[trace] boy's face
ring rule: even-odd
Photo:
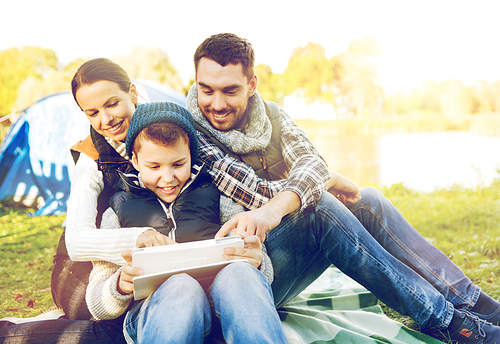
[[[249,81],[244,74],[242,64],[229,64],[223,67],[213,60],[203,57],[199,62],[196,73],[196,79],[198,94],[198,105],[205,117],[214,128],[221,131],[226,131],[234,129],[244,129],[248,120],[246,111],[249,98],[254,94],[257,84],[257,77],[254,75]]]
[[[179,139],[175,145],[167,147],[163,145],[159,145],[150,141],[143,141],[140,150],[136,153],[134,152],[132,156],[132,162],[135,168],[140,172],[142,180],[146,188],[152,191],[162,200],[167,203],[171,203],[179,196],[180,192],[190,177],[191,169],[191,158],[189,144],[183,139]]]

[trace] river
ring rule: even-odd
[[[323,130],[306,129],[306,133],[325,159],[332,170],[336,171],[353,181],[361,187],[370,186],[388,186],[400,183],[407,187],[425,192],[429,192],[437,188],[446,188],[456,184],[467,187],[472,187],[489,184],[494,179],[500,177],[500,137],[491,137],[481,136],[468,132],[435,132],[382,134],[330,135]]]

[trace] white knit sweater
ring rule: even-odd
[[[122,269],[119,265],[105,261],[94,261],[92,271],[89,277],[89,283],[86,292],[86,302],[89,309],[94,318],[98,320],[115,319],[126,311],[132,299],[133,294],[123,295],[118,292],[118,280]],[[108,228],[120,228],[118,217],[111,208],[109,208],[103,215],[102,224]]]
[[[103,260],[121,265],[126,264],[120,253],[126,249],[130,249],[135,247],[137,237],[151,227],[119,228],[109,228],[107,224],[102,224],[100,229],[96,228],[95,221],[97,214],[97,199],[104,187],[102,172],[98,171],[96,162],[84,154],[81,154],[75,167],[71,185],[71,191],[67,209],[65,238],[67,250],[70,258],[74,261],[90,261]]]

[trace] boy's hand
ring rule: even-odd
[[[136,244],[137,247],[148,247],[165,245],[172,244],[176,243],[169,237],[157,232],[153,229],[149,229],[142,233],[137,237]]]
[[[124,295],[129,294],[133,292],[133,278],[144,274],[143,270],[136,267],[132,267],[132,250],[123,250],[121,256],[125,259],[126,263],[123,267],[118,280],[118,292]],[[151,229],[139,235],[136,241],[137,247],[148,247],[173,244],[178,244],[168,237]]]
[[[244,248],[224,248],[224,258],[228,260],[241,259],[247,259],[250,264],[257,268],[261,265],[262,255],[262,245],[260,240],[257,236],[253,235],[249,236],[246,232],[243,232],[239,234],[244,241]]]
[[[129,294],[133,292],[133,285],[132,281],[134,277],[142,275],[145,272],[141,269],[136,267],[132,267],[132,250],[125,250],[121,253],[126,262],[121,271],[118,281],[118,292],[124,295]]]

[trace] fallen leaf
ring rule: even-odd
[[[12,297],[13,297],[14,300],[19,300],[24,298],[23,294],[25,293],[23,292],[15,292]]]
[[[33,308],[34,308],[35,304],[36,304],[35,300],[29,300],[27,304],[28,307]]]

